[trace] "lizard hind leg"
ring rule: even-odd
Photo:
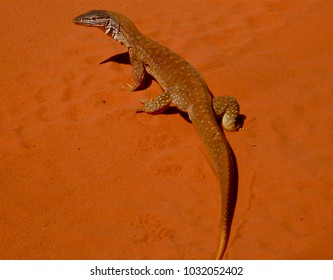
[[[242,124],[238,122],[239,110],[239,105],[235,98],[234,98],[230,96],[218,96],[213,99],[213,108],[216,116],[218,117],[222,117],[222,125],[226,130],[231,131],[236,131],[240,129],[242,125]]]

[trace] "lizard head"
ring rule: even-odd
[[[106,34],[114,30],[119,29],[119,21],[113,16],[108,12],[104,10],[93,10],[78,16],[74,18],[73,22],[76,24],[86,26],[97,27],[103,30]]]
[[[93,10],[78,16],[74,18],[73,22],[76,24],[80,25],[98,27],[104,27],[109,16],[108,15],[106,12],[107,11],[99,10]]]
[[[129,27],[133,29],[136,29],[133,23],[128,19],[124,16],[120,14],[108,11],[102,10],[93,10],[78,16],[72,20],[75,24],[92,27],[96,27],[100,28],[103,32],[122,44],[127,45],[127,41],[125,37],[126,32],[121,32],[124,28]]]

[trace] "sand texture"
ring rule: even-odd
[[[130,93],[125,83],[133,83],[130,65],[111,62],[99,64],[113,55],[125,52],[125,48],[97,29],[77,26],[72,23],[73,17],[93,9],[105,9],[123,13],[135,22],[140,31],[184,57],[203,75],[214,95],[231,95],[236,97],[246,118],[243,132],[225,133],[236,155],[239,172],[238,198],[225,259],[333,259],[333,108],[333,0],[277,1],[97,1],[0,1],[0,62],[0,259],[209,259],[215,256],[219,240],[220,192],[217,180],[210,165],[205,148],[192,125],[176,112],[154,115],[134,113],[140,98],[152,98],[162,91],[154,81],[147,90]]]

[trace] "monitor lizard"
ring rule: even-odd
[[[223,132],[217,122],[216,117],[222,117],[222,126],[229,131],[236,131],[242,126],[237,120],[239,112],[239,106],[235,98],[228,96],[221,96],[213,98],[204,79],[198,71],[183,58],[139,32],[134,23],[125,16],[118,13],[102,10],[93,10],[76,17],[73,21],[75,24],[100,28],[103,32],[127,48],[132,68],[132,72],[135,83],[133,87],[129,85],[131,91],[142,89],[148,72],[159,84],[165,92],[150,100],[139,100],[144,106],[136,109],[137,112],[158,113],[164,110],[172,103],[180,110],[187,113],[192,123],[206,146],[219,182],[222,194],[221,232],[220,243],[217,254],[217,259],[221,259],[225,251],[230,231],[231,221],[230,216],[233,212],[231,198],[233,190],[236,186],[237,182],[236,168],[231,148]]]

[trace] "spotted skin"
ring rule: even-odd
[[[81,25],[98,27],[128,49],[134,81],[134,85],[129,88],[133,91],[143,88],[147,73],[154,77],[164,92],[150,100],[140,100],[144,107],[136,108],[137,112],[155,113],[163,111],[172,103],[181,111],[188,113],[190,119],[207,148],[220,184],[222,197],[221,232],[221,239],[216,259],[221,259],[225,251],[231,226],[230,216],[232,211],[231,194],[236,182],[236,173],[231,148],[217,122],[215,117],[222,117],[222,124],[225,130],[235,131],[241,128],[237,121],[239,110],[238,102],[232,97],[228,96],[212,97],[203,78],[195,68],[178,55],[167,48],[155,42],[138,31],[134,24],[126,17],[117,13],[101,10],[86,13],[75,18],[74,23]]]

